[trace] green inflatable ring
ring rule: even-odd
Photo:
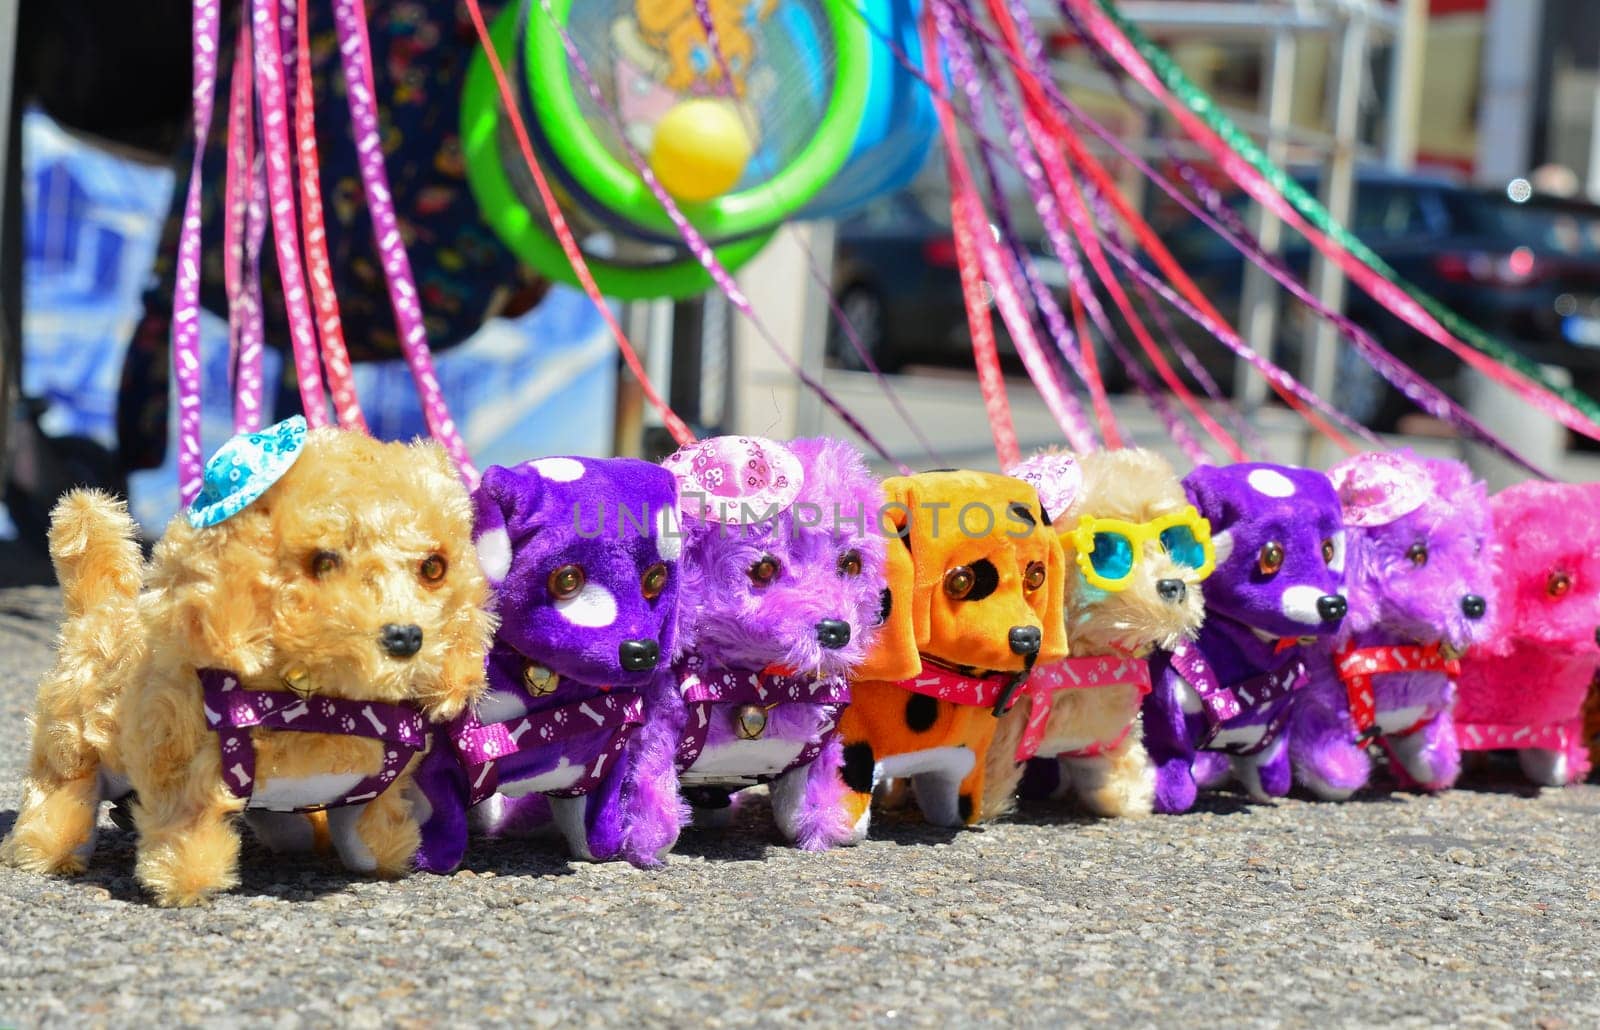
[[[697,204],[681,204],[682,211],[710,242],[766,231],[798,210],[834,177],[851,155],[867,103],[871,69],[870,31],[857,10],[856,0],[816,0],[828,17],[835,49],[831,98],[814,134],[797,156],[772,178],[755,187]],[[676,236],[677,230],[632,163],[617,158],[588,126],[575,90],[586,88],[574,80],[558,23],[564,26],[575,0],[550,0],[550,17],[541,8],[530,12],[525,54],[531,103],[559,160],[589,194],[619,216],[650,231]],[[567,131],[550,131],[558,125]]]
[[[480,48],[473,56],[464,86],[461,115],[461,143],[467,179],[484,219],[515,256],[546,277],[578,287],[580,281],[559,242],[542,224],[543,212],[536,216],[515,188],[503,164],[499,144],[503,112],[500,95],[486,56]],[[680,299],[700,294],[714,286],[710,273],[690,254],[681,260],[650,266],[629,265],[586,254],[591,273],[603,294],[625,300],[664,298]],[[760,251],[775,232],[776,227],[715,249],[718,260],[731,272]],[[497,51],[505,59],[512,47],[518,20],[515,4],[500,14],[490,30]],[[520,154],[509,159],[520,161]]]

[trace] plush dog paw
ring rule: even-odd
[[[1537,785],[1554,787],[1565,786],[1569,781],[1569,764],[1568,757],[1564,751],[1549,749],[1536,749],[1531,748],[1517,751],[1518,761],[1525,775]]]

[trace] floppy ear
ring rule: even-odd
[[[884,483],[885,507],[875,531],[890,535],[885,543],[885,572],[887,585],[884,592],[884,621],[875,632],[873,644],[866,658],[853,674],[855,679],[894,682],[917,676],[922,671],[919,642],[928,634],[927,604],[918,593],[911,546],[913,491],[907,477],[894,477]]]
[[[1043,618],[1043,635],[1037,662],[1041,664],[1059,661],[1069,655],[1069,641],[1065,626],[1065,591],[1068,566],[1065,549],[1057,535],[1045,526],[1036,530],[1047,543],[1046,568],[1047,572],[1045,608]]]
[[[442,629],[449,643],[440,666],[436,685],[418,698],[427,716],[434,721],[443,722],[453,718],[479,698],[486,689],[485,655],[491,643],[496,626],[496,617],[485,608],[486,592],[479,583],[465,590],[475,601],[460,605]]]
[[[181,511],[173,520],[152,557],[151,583],[165,588],[168,610],[162,622],[172,644],[183,649],[183,660],[199,667],[224,668],[250,678],[268,673],[276,660],[271,638],[278,582],[277,543],[269,506],[265,498],[213,527],[195,529]]]
[[[537,528],[537,514],[544,481],[535,471],[492,466],[484,472],[477,490],[473,491],[474,523],[473,536],[479,563],[492,588],[498,589],[509,575],[514,548],[521,545]]]

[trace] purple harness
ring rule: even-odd
[[[224,782],[234,796],[248,802],[255,789],[255,752],[250,729],[258,727],[275,731],[306,732],[378,740],[387,744],[379,773],[363,778],[336,800],[293,807],[287,811],[310,812],[369,802],[390,786],[414,755],[426,749],[428,739],[422,714],[408,705],[320,697],[304,698],[290,692],[241,689],[237,676],[226,670],[211,668],[196,670],[203,688],[203,708],[208,725],[219,737]]]
[[[543,792],[553,797],[577,797],[591,792],[600,781],[608,763],[619,756],[636,729],[643,724],[643,697],[637,692],[623,691],[598,694],[592,697],[515,716],[504,721],[484,724],[470,708],[447,727],[446,735],[466,772],[470,783],[469,805],[475,805],[497,792],[501,783],[499,764],[510,757],[544,748],[555,761],[570,753],[572,740],[611,729],[608,739],[587,759],[585,769],[570,787]]]
[[[698,760],[709,737],[712,721],[721,715],[737,721],[739,708],[755,704],[765,711],[782,704],[804,704],[818,708],[824,720],[796,758],[775,776],[809,764],[819,755],[850,698],[849,682],[842,677],[815,678],[724,669],[705,669],[693,658],[678,670],[680,689],[688,710],[688,722],[677,752],[677,767],[680,773],[689,771]]]
[[[1228,723],[1239,720],[1238,725],[1249,725],[1262,710],[1272,706],[1258,741],[1252,744],[1228,745],[1214,749],[1237,755],[1248,755],[1260,752],[1274,743],[1290,715],[1289,698],[1306,676],[1303,658],[1295,656],[1278,668],[1228,686],[1223,686],[1196,646],[1186,640],[1169,653],[1172,664],[1200,696],[1209,728],[1199,747],[1204,750]]]

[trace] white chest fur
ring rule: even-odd
[[[804,748],[804,742],[774,738],[756,740],[737,740],[704,749],[692,767],[680,776],[683,783],[695,784],[730,779],[748,779],[760,776],[772,776],[780,773],[796,760]]]

